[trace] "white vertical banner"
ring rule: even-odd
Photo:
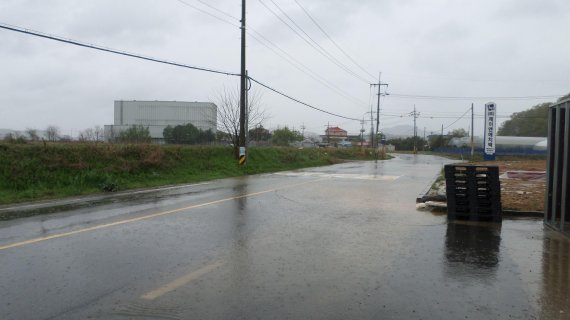
[[[492,102],[488,102],[490,103],[485,104],[485,127],[484,150],[485,156],[490,156],[494,157],[495,153],[496,131],[496,115],[497,117],[496,108],[496,104]]]

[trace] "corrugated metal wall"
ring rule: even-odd
[[[138,125],[157,126],[178,125],[190,123],[203,130],[216,130],[217,116],[217,107],[214,103],[194,102],[162,101],[115,101],[115,125]]]
[[[545,201],[545,223],[550,226],[570,236],[570,217],[566,218],[566,213],[570,212],[570,161],[570,100],[566,100],[552,106],[549,110],[549,127],[548,140],[547,163],[547,189]]]

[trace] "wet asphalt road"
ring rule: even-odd
[[[429,156],[398,155],[394,160],[382,162],[357,162],[298,171],[222,180],[158,192],[138,194],[90,207],[0,223],[0,319],[569,319],[570,314],[569,240],[543,227],[539,220],[506,220],[501,224],[448,223],[445,215],[415,211],[415,197],[425,189],[447,160]]]

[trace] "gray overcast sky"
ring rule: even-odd
[[[297,69],[256,40],[248,36],[247,56],[249,75],[301,100],[332,112],[356,118],[369,117],[371,93],[369,84],[382,72],[382,81],[389,83],[389,95],[382,100],[381,128],[412,123],[412,118],[399,116],[412,112],[414,103],[421,116],[418,120],[419,130],[440,130],[442,123],[446,128],[475,102],[475,114],[482,115],[485,100],[403,99],[393,94],[444,96],[518,96],[563,95],[570,92],[570,0],[480,0],[476,1],[442,0],[366,0],[352,1],[330,0],[298,0],[340,46],[375,78],[365,73],[341,53],[311,22],[294,0],[248,0],[248,25],[333,85],[344,90],[341,95]],[[168,66],[86,49],[0,29],[0,127],[22,130],[26,128],[43,129],[51,124],[59,126],[64,134],[77,135],[78,131],[96,125],[113,124],[113,100],[148,100],[215,101],[223,87],[237,88],[238,78]],[[240,22],[211,9],[196,0],[99,0],[95,1],[53,0],[47,1],[3,0],[0,4],[0,22],[99,45],[183,63],[240,73],[240,29],[195,10],[191,5],[219,16],[235,24]],[[264,107],[271,116],[265,126],[271,128],[287,125],[298,129],[304,124],[308,131],[321,133],[327,124],[338,125],[356,135],[361,123],[323,114],[278,96],[254,84],[253,89],[261,93]],[[328,52],[365,80],[356,78],[326,59],[289,29],[261,4],[279,13],[275,3]],[[495,100],[500,115],[507,115],[556,98],[534,100]],[[204,2],[236,17],[240,15],[241,0],[204,0]],[[447,129],[468,128],[470,122],[466,117]],[[482,131],[483,121],[479,117],[475,124],[476,133]]]

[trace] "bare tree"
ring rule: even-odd
[[[92,128],[87,128],[82,132],[84,136],[86,142],[87,141],[93,141],[95,136],[94,131]]]
[[[26,140],[24,136],[17,132],[13,132],[6,134],[4,137],[4,141],[11,143],[17,144],[21,144],[26,143]]]
[[[51,125],[46,128],[46,133],[48,141],[57,141],[59,137],[60,133],[60,129],[57,126]]]
[[[39,140],[39,135],[38,137],[37,129],[29,128],[27,128],[26,131],[25,131],[31,141],[35,141]]]
[[[93,129],[89,128],[79,132],[78,140],[81,142],[89,142],[93,140]]]
[[[234,148],[234,152],[237,158],[239,154],[240,109],[239,105],[240,99],[240,93],[239,88],[231,89],[224,87],[218,95],[216,100],[218,109],[218,119],[217,123],[218,129],[228,134],[229,137]],[[264,121],[268,118],[266,111],[262,108],[261,99],[261,95],[256,91],[250,91],[248,95],[246,118],[246,133],[249,129],[261,126]]]
[[[94,136],[95,143],[96,142],[103,141],[104,139],[104,130],[101,126],[97,125],[98,126],[95,126],[93,130]]]

